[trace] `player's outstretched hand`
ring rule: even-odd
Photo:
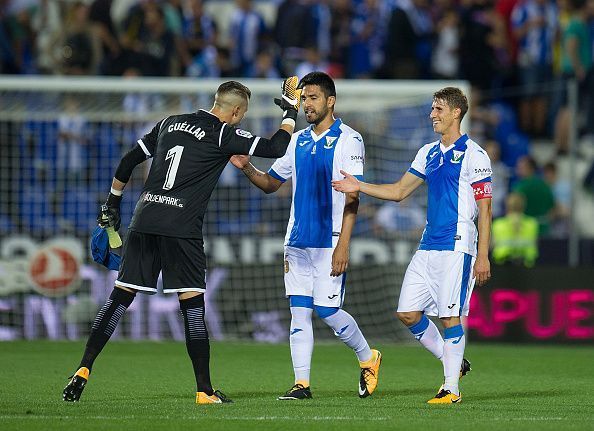
[[[297,113],[299,109],[301,101],[301,94],[302,90],[297,88],[299,80],[297,76],[291,76],[283,81],[281,87],[281,98],[275,98],[274,103],[280,107],[285,113],[284,118],[288,117],[287,113],[290,113],[289,118],[296,119]]]
[[[234,166],[240,169],[244,168],[249,164],[250,160],[250,156],[244,155],[233,155],[230,159],[230,161],[233,165]]]
[[[358,180],[352,175],[342,170],[339,172],[346,177],[342,180],[332,180],[332,187],[337,191],[345,193],[356,192],[360,191],[360,185]]]

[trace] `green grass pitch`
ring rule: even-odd
[[[60,395],[83,350],[82,342],[0,342],[0,430],[253,430],[323,429],[328,430],[376,430],[380,429],[441,430],[594,429],[594,347],[482,345],[470,343],[466,356],[472,361],[473,371],[462,380],[463,403],[459,405],[432,406],[425,404],[441,384],[441,365],[420,346],[378,345],[384,356],[378,389],[371,398],[359,399],[357,393],[358,365],[351,351],[338,342],[315,345],[312,367],[312,388],[314,399],[299,402],[277,401],[276,397],[292,385],[292,371],[288,345],[276,345],[226,342],[212,343],[211,362],[213,384],[235,400],[234,404],[199,406],[194,404],[194,379],[184,343],[110,342],[97,361],[88,385],[79,403],[64,403]]]

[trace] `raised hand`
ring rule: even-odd
[[[283,81],[281,88],[281,98],[275,98],[274,103],[280,107],[284,111],[283,118],[290,118],[295,120],[301,103],[301,94],[302,90],[297,88],[298,82],[299,81],[297,76],[291,76]]]

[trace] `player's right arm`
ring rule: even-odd
[[[232,164],[241,170],[251,182],[266,193],[272,193],[278,190],[282,184],[282,181],[273,177],[269,174],[258,169],[252,164],[251,165],[249,156],[241,155],[234,155],[230,160]]]
[[[424,182],[423,179],[407,171],[398,182],[390,184],[373,184],[360,181],[357,178],[342,170],[340,172],[346,177],[342,180],[336,180],[332,181],[333,188],[337,191],[348,193],[360,192],[379,199],[388,200],[399,202],[406,198]]]
[[[219,135],[219,146],[224,153],[231,154],[255,156],[267,158],[277,158],[284,155],[289,144],[293,133],[300,103],[301,89],[297,89],[298,79],[295,75],[283,81],[281,88],[281,98],[275,98],[274,101],[283,111],[282,121],[278,131],[269,139],[253,135],[246,131],[230,126],[223,124]]]
[[[116,170],[112,183],[110,192],[104,205],[101,206],[97,219],[99,225],[103,227],[113,226],[115,231],[119,230],[121,222],[120,211],[120,206],[123,195],[123,191],[130,178],[133,171],[136,166],[152,156],[157,144],[158,135],[162,121],[160,121],[151,131],[142,138],[137,141],[137,145],[122,157]]]

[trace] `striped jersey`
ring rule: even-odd
[[[550,65],[553,60],[553,47],[558,29],[558,9],[554,2],[550,1],[540,3],[534,0],[528,0],[518,3],[514,8],[511,17],[512,28],[517,29],[523,26],[528,22],[533,20],[540,19],[544,21],[543,25],[529,29],[524,36],[519,39],[518,48],[518,62],[520,66],[525,67],[536,65]]]
[[[312,126],[294,133],[286,153],[282,158],[277,159],[267,173],[283,182],[290,178],[292,182],[292,203],[285,241],[285,245],[302,248],[332,248],[332,237],[340,234],[345,203],[345,195],[332,189],[331,180],[345,178],[340,172],[341,169],[361,179],[363,178],[364,159],[365,155],[363,139],[358,132],[337,119],[330,128],[319,136],[312,131]]]
[[[478,235],[475,222],[478,212],[473,186],[482,183],[490,183],[492,171],[489,157],[483,149],[466,135],[462,135],[454,144],[446,148],[438,141],[423,146],[418,152],[408,171],[426,181],[428,188],[428,203],[426,224],[419,246],[419,250],[455,250],[476,256]]]

